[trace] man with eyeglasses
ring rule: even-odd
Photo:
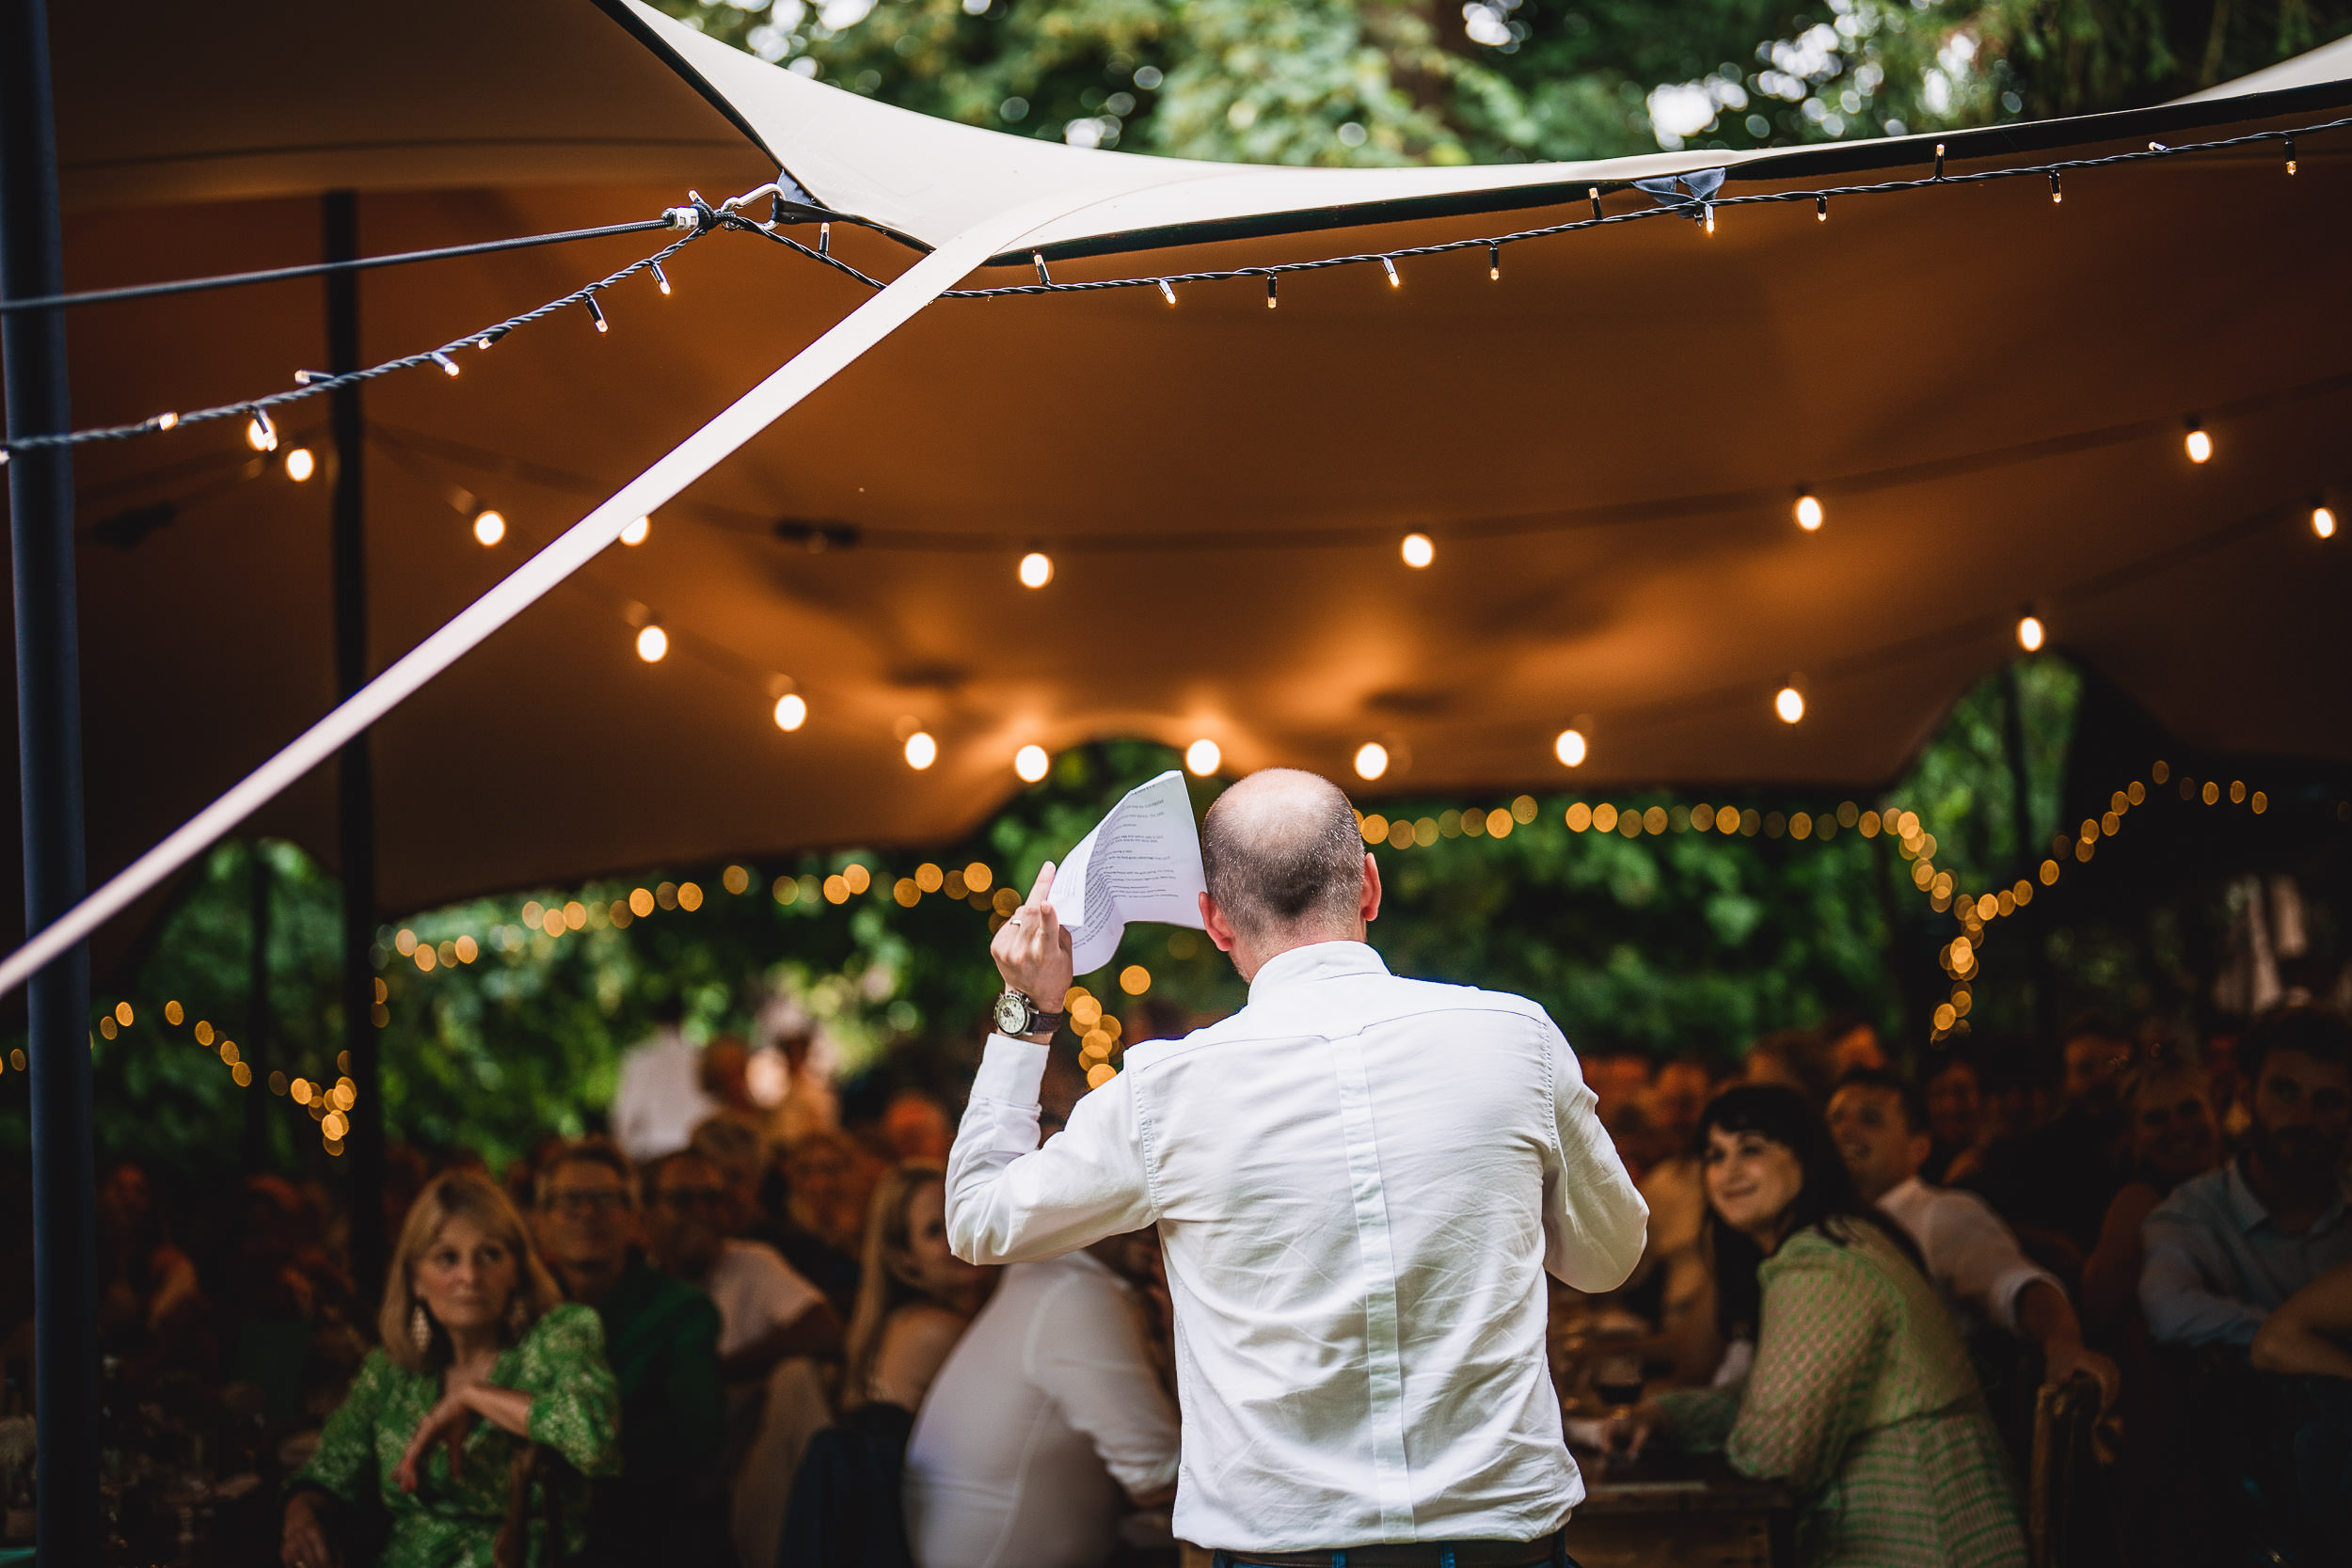
[[[549,1156],[537,1175],[535,1226],[542,1255],[572,1298],[595,1307],[603,1323],[606,1356],[615,1374],[622,1403],[622,1472],[616,1479],[596,1482],[592,1497],[588,1559],[594,1564],[723,1564],[730,1559],[723,1468],[724,1408],[718,1353],[720,1312],[706,1293],[650,1266],[639,1248],[638,1181],[627,1159],[609,1139],[588,1138],[563,1146]]]
[[[666,1157],[650,1167],[646,1234],[653,1257],[666,1272],[703,1290],[718,1307],[722,1323],[718,1348],[726,1392],[726,1471],[735,1478],[731,1525],[739,1559],[743,1563],[772,1563],[793,1478],[809,1436],[829,1418],[820,1378],[811,1357],[838,1352],[843,1338],[840,1319],[819,1291],[766,1243],[725,1234],[735,1196],[724,1169],[691,1148]]]

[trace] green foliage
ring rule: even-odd
[[[1477,163],[1605,157],[1686,144],[1732,149],[1837,140],[2089,113],[2154,103],[2249,71],[2352,31],[2352,0],[1822,0],[1789,10],[1756,0],[882,0],[778,1],[660,0],[665,8],[715,35],[848,89],[923,112],[999,130],[1174,156],[1281,164]]]
[[[988,865],[986,892],[897,898],[918,861],[842,850],[756,868],[695,868],[669,881],[537,891],[432,911],[380,932],[382,1094],[393,1135],[430,1148],[465,1148],[501,1164],[548,1133],[577,1134],[610,1104],[622,1054],[674,1004],[694,1037],[750,1034],[770,997],[789,996],[821,1021],[853,1072],[874,1067],[946,1086],[971,1058],[998,983],[986,951],[993,896],[1028,888],[1044,860],[1060,857],[1125,790],[1180,763],[1165,746],[1114,740],[1065,752],[967,842],[941,848],[927,863],[941,873]],[[1932,957],[1956,927],[1929,909],[1883,839],[1777,837],[1783,817],[1836,811],[1835,800],[1735,795],[1765,832],[1571,832],[1564,795],[1523,803],[1503,838],[1482,830],[1510,801],[1367,797],[1365,809],[1423,827],[1413,847],[1376,847],[1388,897],[1373,938],[1398,972],[1515,990],[1542,1002],[1583,1050],[1629,1047],[1731,1057],[1762,1032],[1856,1007],[1901,1040],[1918,1040],[1943,989]],[[248,1008],[252,847],[216,848],[183,888],[127,993],[98,997],[92,1023],[127,999],[135,1022],[96,1043],[98,1145],[199,1166],[230,1162],[258,1106],[266,1163],[332,1164],[317,1117],[271,1085],[272,1073],[329,1085],[342,1073],[336,885],[292,845],[262,845],[271,872],[270,1031],[257,1039]],[[2012,822],[2006,674],[1969,691],[1886,800],[1915,809],[1939,839],[1934,858],[1971,889],[2003,885],[2021,872]],[[1198,931],[1137,926],[1091,989],[1116,1002],[1118,971],[1137,963],[1152,974],[1151,992],[1200,1013],[1224,1013],[1247,998],[1230,964]],[[2063,661],[2044,657],[2018,665],[2034,841],[2053,823],[2081,680]],[[2094,933],[2058,931],[2054,959],[2092,990],[2130,984],[2132,955]],[[1989,953],[1979,1017],[2014,1021],[2025,1014],[2026,953],[2013,945]],[[1609,791],[1608,800],[1687,825],[1693,801],[1657,791]],[[23,1147],[23,1076],[0,1074],[0,1146]],[[856,864],[872,874],[865,893],[828,902],[823,879]],[[256,1081],[240,1089],[218,1052],[220,1039],[237,1040]],[[1194,806],[1204,811],[1219,783],[1192,780]],[[218,1033],[210,1048],[195,1043],[199,1020]]]

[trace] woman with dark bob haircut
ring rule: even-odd
[[[1705,1111],[1698,1135],[1721,1323],[1726,1339],[1753,1335],[1758,1346],[1749,1374],[1730,1387],[1666,1394],[1620,1421],[1612,1438],[1635,1449],[1653,1436],[1690,1452],[1723,1452],[1742,1475],[1785,1481],[1799,1495],[1798,1558],[1808,1568],[2022,1568],[2027,1555],[2005,1456],[1961,1340],[1904,1234],[1860,1199],[1820,1112],[1797,1090],[1768,1083],[1727,1088]]]

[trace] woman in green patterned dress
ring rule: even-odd
[[[547,1568],[581,1548],[587,1510],[586,1479],[618,1469],[618,1397],[595,1311],[564,1301],[513,1206],[498,1187],[478,1174],[458,1170],[429,1182],[408,1212],[390,1271],[379,1325],[384,1345],[369,1354],[343,1402],[326,1421],[317,1451],[296,1477],[287,1506],[281,1556],[286,1568],[342,1568],[328,1525],[338,1504],[388,1511],[390,1529],[378,1561],[386,1568]],[[564,1539],[549,1551],[550,1522]]]
[[[1906,1236],[1860,1199],[1819,1109],[1794,1089],[1758,1083],[1727,1089],[1708,1107],[1699,1133],[1722,1329],[1726,1341],[1754,1336],[1756,1349],[1746,1378],[1730,1386],[1664,1395],[1620,1422],[1614,1439],[1635,1449],[1652,1435],[1691,1452],[1724,1452],[1740,1474],[1786,1481],[1799,1498],[1798,1556],[1803,1568],[2023,1568],[2027,1555],[2007,1460],[1962,1343]]]

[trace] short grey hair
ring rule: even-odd
[[[1326,922],[1344,923],[1355,918],[1362,897],[1364,847],[1356,815],[1345,794],[1327,778],[1298,769],[1276,768],[1255,772],[1231,787],[1211,805],[1201,827],[1201,849],[1207,890],[1235,927],[1253,934]]]

